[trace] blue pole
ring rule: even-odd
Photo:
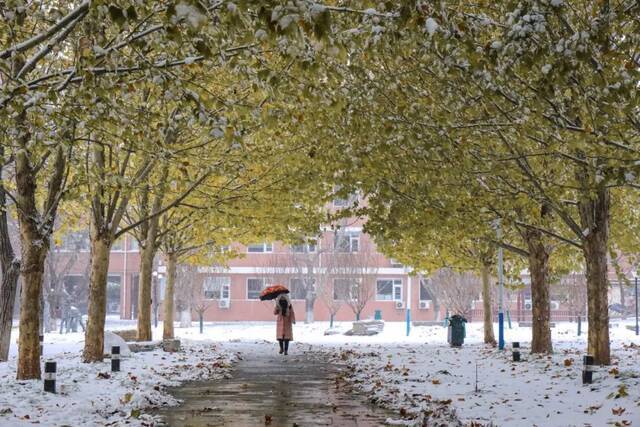
[[[499,336],[499,350],[503,350],[505,345],[504,336],[504,314],[501,310],[498,314],[499,330],[498,328]]]
[[[406,310],[406,335],[408,336],[410,335],[411,323],[411,310],[412,309],[408,308]]]

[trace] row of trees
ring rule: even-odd
[[[310,41],[327,37],[329,9],[306,4],[284,8],[275,2],[255,5],[185,0],[152,2],[57,1],[9,2],[0,9],[2,20],[0,36],[0,123],[2,179],[0,183],[2,292],[2,356],[6,358],[17,278],[21,276],[19,353],[17,375],[19,379],[39,378],[39,318],[45,263],[57,225],[89,224],[91,251],[88,321],[83,356],[84,362],[102,361],[108,262],[113,243],[127,232],[138,240],[142,255],[137,336],[141,341],[151,339],[151,263],[158,250],[164,251],[169,261],[169,294],[179,259],[205,258],[212,252],[203,249],[236,240],[272,238],[291,239],[315,233],[323,215],[319,207],[323,200],[310,190],[311,173],[300,160],[307,157],[309,143],[283,141],[271,105],[280,74],[309,62],[304,50]],[[10,214],[17,218],[20,236],[18,257],[9,238],[7,219]],[[362,12],[336,8],[335,13],[362,16]]]
[[[531,273],[534,316],[532,351],[552,351],[549,328],[549,275],[585,265],[589,308],[589,350],[600,364],[610,364],[607,304],[607,254],[634,248],[635,198],[639,175],[637,83],[639,79],[640,5],[632,0],[618,2],[587,0],[569,3],[541,0],[487,4],[450,0],[432,3],[408,1],[372,4],[363,0],[346,7],[310,2],[242,2],[179,0],[154,2],[52,1],[31,3],[10,2],[0,10],[3,20],[0,36],[0,116],[2,168],[0,195],[3,215],[12,210],[19,223],[21,256],[17,258],[8,237],[0,235],[2,273],[2,342],[6,342],[7,318],[18,274],[22,275],[18,379],[39,378],[38,327],[45,259],[57,221],[84,217],[91,226],[90,303],[84,358],[87,362],[102,360],[106,276],[110,249],[115,239],[129,232],[139,240],[143,257],[140,288],[139,339],[150,339],[150,261],[159,249],[192,259],[205,253],[198,249],[227,241],[272,236],[286,241],[317,234],[318,224],[332,220],[322,213],[322,204],[338,185],[338,197],[360,190],[368,203],[350,211],[368,216],[367,230],[386,253],[424,273],[445,266],[478,271],[483,279],[483,300],[489,305],[489,272],[494,266],[497,245],[511,252],[507,265],[513,272],[525,265]],[[489,318],[485,319],[485,341],[494,342]]]
[[[483,279],[496,264],[496,248],[500,246],[508,251],[507,267],[514,274],[526,266],[532,277],[533,325],[532,352],[552,352],[549,322],[549,286],[553,277],[569,271],[586,271],[589,331],[588,350],[600,364],[610,364],[608,304],[608,259],[612,253],[634,252],[637,209],[633,205],[638,189],[638,88],[640,61],[637,53],[640,6],[635,2],[584,1],[570,2],[531,0],[515,3],[486,4],[454,1],[408,3],[394,21],[380,20],[374,55],[367,46],[351,46],[348,62],[324,55],[325,92],[304,105],[315,112],[297,131],[323,145],[318,155],[346,191],[361,190],[368,200],[358,211],[369,218],[366,229],[386,253],[421,271],[433,271],[443,265],[478,272]],[[489,317],[485,319],[485,342],[494,343]],[[489,281],[484,280],[483,300],[490,305]],[[316,108],[330,103],[334,108]]]

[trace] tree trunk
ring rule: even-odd
[[[552,348],[550,321],[550,301],[548,275],[549,273],[549,254],[544,244],[542,233],[534,229],[528,229],[525,234],[525,238],[528,249],[528,259],[531,278],[532,308],[532,336],[531,353],[552,353]]]
[[[434,297],[433,298],[434,321],[440,321],[441,319],[441,307],[438,299]]]
[[[137,337],[138,341],[152,341],[151,315],[151,307],[152,303],[151,298],[153,260],[156,252],[155,243],[148,240],[142,251],[141,258],[139,282],[138,308],[137,331]]]
[[[314,322],[314,312],[315,296],[313,295],[313,291],[307,291],[307,294],[305,300],[305,311],[306,309],[305,323],[309,324]]]
[[[21,380],[32,379],[40,379],[41,374],[40,363],[39,338],[40,321],[39,323],[41,290],[44,271],[44,263],[48,247],[48,239],[40,228],[44,225],[39,222],[40,215],[36,206],[36,186],[35,179],[26,150],[19,150],[16,156],[16,178],[18,211],[22,256],[21,278],[22,282],[20,308],[19,345],[19,354],[17,372],[17,379]]]
[[[492,312],[492,305],[490,285],[490,264],[485,264],[482,268],[482,292],[483,306],[484,328],[484,343],[495,346],[496,342],[493,329]]]
[[[46,251],[45,243],[33,237],[26,229],[22,234],[21,239],[23,247],[22,256],[23,262],[21,276],[23,285],[21,291],[19,338],[19,355],[17,375],[17,379],[40,379],[40,343],[39,345],[41,303],[40,298]]]
[[[183,328],[188,328],[192,326],[192,321],[191,312],[189,308],[187,308],[180,311],[180,327]]]
[[[103,360],[104,352],[104,333],[106,314],[106,294],[107,280],[112,239],[104,236],[91,236],[90,287],[87,328],[85,332],[85,344],[83,354],[83,361],[86,363],[99,362]]]
[[[587,292],[588,302],[588,353],[593,355],[596,364],[607,365],[611,363],[610,356],[609,333],[608,298],[607,258],[609,232],[609,219],[610,197],[609,191],[605,186],[600,186],[595,194],[585,192],[578,205],[580,214],[581,226],[585,231],[582,243],[586,266]]]
[[[17,285],[20,269],[19,261],[15,260],[8,267],[7,271],[2,274],[2,282],[0,290],[0,361],[7,361],[9,352],[14,307],[16,295]]]
[[[163,306],[164,319],[163,322],[163,339],[174,339],[174,293],[176,274],[177,255],[173,253],[168,254],[167,273],[167,281],[165,291]]]
[[[152,274],[153,262],[157,249],[157,239],[159,224],[159,217],[158,213],[161,209],[165,191],[169,168],[168,162],[165,162],[162,167],[151,212],[152,217],[147,222],[148,226],[146,236],[143,236],[145,243],[141,256],[141,266],[139,286],[138,317],[138,325],[137,329],[139,341],[152,341],[151,314],[151,306]]]
[[[0,285],[0,361],[7,361],[9,352],[14,308],[16,296],[18,278],[20,273],[20,264],[19,260],[15,259],[15,255],[11,241],[9,232],[5,189],[2,183],[2,162],[4,162],[4,146],[0,146],[0,266],[2,273],[2,281]]]

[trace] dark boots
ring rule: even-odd
[[[280,351],[279,349],[279,354],[281,354],[288,355],[288,351],[289,345],[290,340],[288,340],[278,339],[279,345]]]

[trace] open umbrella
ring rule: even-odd
[[[279,295],[291,292],[283,285],[273,285],[266,288],[261,292],[260,296],[260,300],[264,301],[267,300],[272,300],[278,297]]]

